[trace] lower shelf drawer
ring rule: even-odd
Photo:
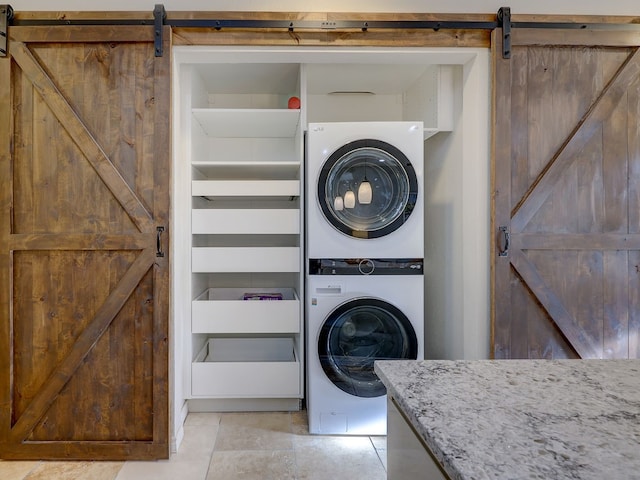
[[[236,398],[290,398],[297,397],[301,394],[300,375],[300,363],[295,351],[293,340],[289,338],[210,338],[192,364],[192,395],[201,397]]]
[[[193,247],[192,252],[192,272],[300,272],[300,247]]]
[[[199,196],[247,197],[296,197],[300,195],[300,180],[244,180],[196,180],[192,181],[192,196]]]
[[[288,333],[298,333],[300,329],[300,303],[294,288],[210,288],[192,302],[192,333],[228,333],[232,334],[273,333],[277,334]],[[278,293],[282,295],[282,300],[243,300],[244,293],[257,292],[268,294]]]
[[[193,209],[192,214],[192,233],[197,234],[300,234],[300,212],[296,209]]]

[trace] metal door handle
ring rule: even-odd
[[[507,226],[499,226],[498,251],[498,257],[504,257],[508,256],[508,253],[510,245],[510,234],[509,230]]]
[[[164,257],[164,253],[162,249],[162,247],[161,236],[165,229],[163,226],[159,226],[155,229],[157,230],[156,243],[156,257]]]

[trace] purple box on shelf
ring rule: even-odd
[[[282,293],[266,293],[258,292],[256,293],[250,292],[243,294],[243,300],[283,300],[283,296]]]

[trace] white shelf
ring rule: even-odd
[[[192,364],[192,395],[197,396],[237,398],[283,398],[299,396],[301,392],[300,383],[300,363],[295,352],[294,341],[289,338],[210,338]]]
[[[300,272],[300,251],[299,247],[192,247],[192,273],[231,273],[236,272],[240,273],[263,272]]]
[[[192,234],[199,234],[300,234],[300,213],[298,209],[192,209]]]
[[[300,332],[300,301],[294,289],[290,288],[212,288],[208,289],[192,302],[192,333],[232,334],[285,333],[296,334]],[[282,293],[282,300],[243,300],[244,294],[253,292],[262,293]]]
[[[300,170],[300,162],[284,161],[264,161],[238,160],[237,159],[224,161],[193,161],[191,165],[207,178],[223,178],[226,180],[292,180],[296,178]]]
[[[440,130],[436,128],[424,128],[424,130],[423,139],[426,140],[430,138],[439,132]]]
[[[295,197],[300,195],[300,180],[194,180],[192,183],[192,196],[229,197]]]
[[[207,135],[211,137],[240,138],[292,138],[296,136],[300,119],[300,109],[238,109],[194,108],[192,112],[194,119],[200,124]]]

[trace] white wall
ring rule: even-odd
[[[462,175],[463,169],[461,120],[462,116],[461,73],[459,67],[454,77],[455,104],[454,108],[456,121],[452,132],[442,132],[425,141],[425,167],[424,171],[425,189],[425,359],[457,359],[464,358],[462,342],[464,335],[462,318],[464,314],[463,303],[462,279],[464,274],[462,260],[462,213],[464,208],[462,194]]]
[[[80,11],[134,10],[141,11],[152,11],[156,3],[162,3],[167,11],[186,11],[190,10],[211,11],[281,11],[304,12],[392,12],[495,13],[502,6],[510,6],[513,14],[553,13],[558,14],[625,15],[640,15],[640,10],[637,0],[617,0],[613,1],[591,0],[510,0],[458,0],[454,2],[450,0],[325,0],[321,2],[309,0],[198,0],[108,0],[21,0],[8,3],[16,10],[32,10],[55,11],[59,10]]]
[[[464,161],[461,178],[461,192],[463,208],[461,220],[462,284],[463,298],[463,347],[461,359],[477,359],[488,358],[490,351],[490,270],[488,257],[490,250],[490,110],[491,77],[490,68],[490,55],[488,49],[478,53],[475,58],[463,66],[461,79],[463,115],[461,119],[460,130],[463,134],[462,145],[462,157]]]
[[[452,132],[442,132],[425,141],[425,357],[429,359],[480,359],[489,357],[490,318],[489,313],[489,284],[490,164],[489,160],[490,76],[489,51],[478,50],[472,60],[454,70],[453,93],[454,126]]]

